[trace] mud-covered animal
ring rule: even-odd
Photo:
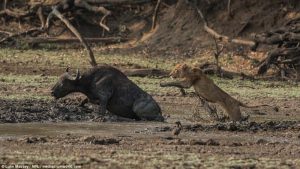
[[[99,66],[91,69],[80,76],[78,69],[76,77],[75,79],[69,74],[68,69],[60,77],[58,81],[52,89],[51,94],[56,99],[61,98],[71,93],[75,92],[79,92],[85,94],[90,102],[100,105],[100,113],[105,113],[106,110],[116,115],[123,117],[130,118],[138,120],[148,120],[163,121],[161,110],[159,106],[153,98],[125,76],[122,72],[115,68],[110,66]]]
[[[180,78],[183,80],[174,82],[164,83],[160,83],[161,87],[174,86],[184,88],[189,88],[193,86],[197,94],[201,97],[210,102],[220,104],[225,110],[229,116],[231,120],[235,121],[239,121],[242,119],[241,115],[240,106],[250,108],[262,106],[270,106],[268,105],[261,105],[249,106],[239,101],[232,97],[227,93],[220,88],[209,78],[202,72],[202,70],[196,67],[192,67],[185,64],[177,64],[170,74],[171,78]]]

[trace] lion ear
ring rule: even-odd
[[[191,71],[196,74],[200,74],[199,73],[201,74],[202,73],[201,70],[200,70],[197,68],[192,68],[192,70]]]
[[[197,76],[199,80],[200,79],[202,78],[202,74],[203,74],[202,70],[198,68],[192,68],[192,70],[191,70],[193,74]]]

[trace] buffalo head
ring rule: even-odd
[[[62,98],[63,97],[67,95],[72,92],[75,92],[77,88],[76,85],[80,77],[79,69],[78,71],[77,69],[77,74],[75,78],[72,77],[69,72],[69,68],[67,68],[65,73],[64,73],[60,76],[58,81],[53,87],[51,90],[51,95],[56,99]]]

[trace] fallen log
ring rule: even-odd
[[[128,70],[124,70],[123,73],[128,76],[136,77],[140,77],[153,76],[164,77],[168,76],[169,73],[165,71],[157,69],[126,69]]]
[[[14,34],[11,32],[6,31],[2,30],[0,30],[0,34],[4,34],[9,36],[12,35]]]
[[[278,60],[279,57],[286,57],[281,60],[285,61],[287,59],[291,59],[300,60],[298,59],[300,56],[300,48],[298,47],[294,47],[296,48],[279,48],[272,51],[271,51],[268,55],[259,65],[258,73],[257,74],[261,75],[265,73],[266,73],[270,66],[276,62],[281,63]]]
[[[248,46],[252,47],[250,48],[252,49],[256,49],[257,43],[255,41],[242,39],[233,38],[227,37],[229,36],[222,35],[218,33],[214,30],[206,25],[204,25],[204,30],[215,38],[226,43],[232,43]]]
[[[0,12],[0,16],[3,15],[11,16],[12,17],[16,18],[20,18],[31,15],[32,12],[30,11],[26,12],[22,11],[14,11],[9,9],[5,9],[1,11]]]
[[[256,42],[271,45],[280,44],[284,42],[284,41],[293,42],[300,42],[300,34],[293,33],[291,32],[286,32],[288,33],[280,34],[273,34],[268,36],[264,35],[254,35],[254,39]]]
[[[34,38],[25,38],[24,41],[25,41],[29,44],[33,44],[50,43],[76,43],[80,42],[81,43],[79,39],[77,38],[64,38],[46,37],[38,37]],[[130,40],[127,38],[115,37],[111,37],[109,38],[85,38],[85,41],[88,42],[96,43],[99,42],[109,44],[124,42]]]
[[[11,34],[8,36],[0,40],[0,44],[9,40],[13,38],[25,35],[30,35],[28,34],[36,33],[36,34],[44,32],[44,31],[46,31],[41,28],[31,28],[31,29],[23,31],[24,32],[14,33],[16,34]]]

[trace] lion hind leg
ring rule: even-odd
[[[232,111],[230,112],[231,114],[231,118],[230,116],[231,120],[236,121],[241,121],[242,117],[239,105],[234,105],[236,106],[232,107]]]
[[[221,105],[225,110],[226,112],[229,116],[231,120],[235,122],[236,121],[240,121],[242,117],[241,114],[240,108],[239,105],[233,104],[234,105],[230,105],[222,103]]]

